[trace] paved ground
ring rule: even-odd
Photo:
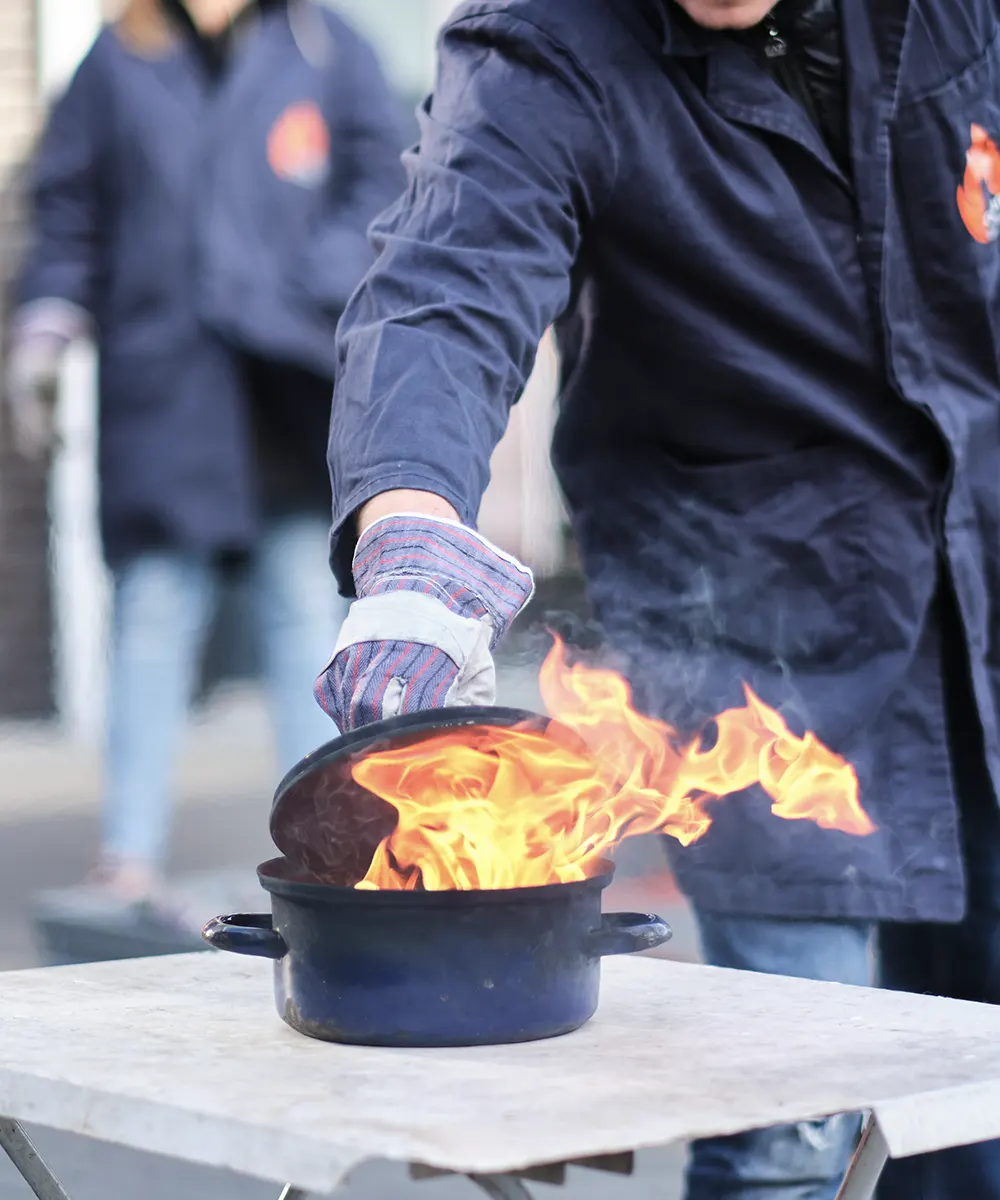
[[[51,729],[8,727],[0,730],[0,937],[0,969],[33,966],[39,961],[31,924],[32,899],[39,890],[73,885],[91,864],[97,845],[98,763],[94,752],[65,744]],[[253,866],[272,851],[265,824],[274,780],[266,721],[252,690],[220,696],[191,734],[179,772],[180,805],[174,839],[174,871],[183,873],[218,868],[235,869],[253,887]],[[256,1182],[42,1130],[33,1133],[76,1200],[263,1200],[277,1196],[277,1189]],[[629,1180],[577,1170],[563,1189],[531,1185],[541,1200],[678,1200],[680,1153],[675,1150],[640,1155],[636,1177]],[[665,877],[643,878],[642,874],[663,867],[657,848],[642,845],[625,858],[608,907],[654,907],[677,927],[671,954],[687,958],[697,954],[689,921]],[[456,1200],[476,1194],[464,1180],[411,1183],[400,1169],[384,1164],[373,1164],[360,1171],[345,1193],[346,1200]],[[501,700],[537,708],[532,671],[508,668],[501,681]],[[0,1200],[25,1200],[29,1192],[5,1161],[0,1161]]]

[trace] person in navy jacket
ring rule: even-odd
[[[491,452],[524,385],[542,332],[554,322],[563,358],[563,389],[553,455],[571,513],[595,613],[643,708],[693,732],[726,707],[743,704],[743,684],[852,762],[877,832],[863,838],[775,817],[760,789],[713,805],[714,826],[698,843],[670,848],[677,877],[695,907],[707,959],[722,965],[864,984],[873,947],[885,986],[1000,1003],[1000,18],[995,0],[479,0],[461,5],[443,29],[435,89],[423,108],[420,150],[407,156],[408,190],[373,228],[378,259],[342,319],[329,455],[334,497],[333,561],[345,594],[358,596],[316,690],[322,705],[345,728],[401,712],[492,697],[492,650],[531,593],[530,573],[473,531]],[[697,1143],[688,1172],[688,1200],[833,1198],[858,1129],[854,1117]],[[892,1200],[1000,1198],[1000,1148],[991,1143],[891,1165],[883,1189]]]
[[[343,613],[326,568],[330,487],[322,455],[336,365],[333,330],[372,257],[366,227],[402,188],[401,129],[396,106],[369,46],[331,11],[305,0],[132,0],[119,20],[102,31],[52,112],[33,166],[32,244],[18,285],[6,379],[15,436],[26,454],[45,455],[52,441],[54,387],[62,349],[77,336],[93,336],[98,351],[100,523],[114,590],[103,856],[94,879],[129,902],[155,894],[168,834],[169,775],[219,583],[230,569],[251,571],[280,759],[287,768],[331,734],[311,699],[315,646],[334,637]]]

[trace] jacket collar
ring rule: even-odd
[[[657,22],[661,43],[662,52],[669,57],[689,57],[707,54],[728,39],[727,33],[707,29],[695,23],[675,0],[652,0],[652,6],[655,10],[654,18]]]

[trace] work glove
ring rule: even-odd
[[[55,412],[60,366],[63,353],[73,337],[74,331],[68,328],[50,327],[32,320],[22,321],[15,316],[6,362],[5,391],[10,413],[15,446],[22,456],[36,461],[46,457],[55,443]]]
[[[492,651],[534,591],[531,571],[469,528],[443,519],[407,514],[387,517],[372,523],[360,538],[352,561],[357,598],[344,622],[331,660],[314,688],[317,700],[342,733],[385,718],[426,709],[460,705],[489,705],[495,702],[496,682]]]

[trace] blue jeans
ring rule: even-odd
[[[110,654],[109,711],[103,814],[103,851],[108,855],[140,859],[156,865],[165,857],[171,811],[170,784],[200,659],[220,595],[220,567],[208,556],[170,549],[142,554],[113,572],[113,611]],[[312,684],[332,650],[348,602],[338,596],[328,565],[328,519],[303,514],[270,522],[260,539],[250,569],[268,698],[281,772],[338,732],[313,699]]]
[[[866,922],[791,920],[697,913],[705,959],[714,965],[865,986],[876,979],[885,988],[1000,1004],[1000,813],[991,791],[984,786],[963,805],[963,835],[968,887],[968,912],[958,925],[885,925],[877,929]],[[834,1200],[860,1127],[858,1117],[841,1116],[693,1143],[686,1200]],[[889,1163],[879,1188],[879,1200],[1000,1200],[1000,1142],[993,1141]]]

